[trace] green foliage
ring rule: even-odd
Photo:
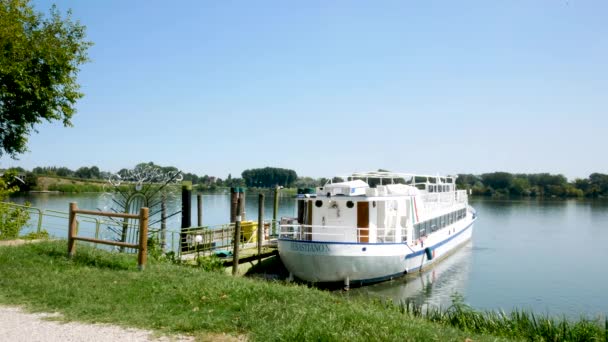
[[[224,271],[223,260],[215,255],[208,256],[197,256],[196,261],[196,265],[206,271],[213,272],[219,272]]]
[[[49,237],[49,233],[45,230],[44,229],[39,232],[31,232],[20,237],[22,239],[27,240],[31,240],[48,239]]]
[[[511,194],[516,196],[529,195],[529,191],[530,185],[528,179],[524,177],[515,177],[512,181],[511,185],[509,189],[510,193]]]
[[[458,189],[468,189],[473,188],[476,184],[480,182],[480,177],[472,174],[458,174],[458,176],[456,180],[456,184]],[[423,181],[425,180],[420,180]]]
[[[295,171],[281,168],[265,167],[266,168],[249,169],[242,172],[242,177],[248,187],[270,187],[279,186],[290,187],[295,182],[298,177]]]
[[[0,202],[0,240],[5,240],[14,239],[18,238],[21,230],[27,223],[29,219],[30,215],[26,208],[16,207],[7,205],[4,203]],[[24,206],[28,207],[31,205],[27,202]]]
[[[65,126],[70,126],[72,117],[75,112],[75,102],[83,96],[76,81],[80,65],[87,61],[87,50],[91,43],[85,40],[85,27],[72,20],[70,11],[64,18],[53,5],[48,16],[35,12],[29,0],[0,0],[0,157],[5,153],[13,157],[26,151],[26,146],[29,134],[35,130],[34,126],[44,121],[62,121]]]
[[[91,184],[52,184],[48,186],[48,191],[57,191],[67,193],[75,193],[96,192],[103,192],[105,188],[101,185]]]
[[[604,197],[608,196],[608,175],[596,173],[590,175],[589,179],[577,179],[570,184],[563,175],[553,175],[548,173],[530,174],[512,174],[504,172],[485,173],[479,177],[468,174],[459,174],[456,183],[459,189],[472,189],[473,195],[494,196],[533,196],[556,197]]]
[[[96,166],[88,167],[84,166],[86,167],[81,167],[74,172],[74,176],[79,178],[86,179],[98,179],[102,176],[101,175],[100,169]]]
[[[564,319],[556,320],[547,316],[539,316],[523,310],[515,310],[508,314],[503,311],[476,311],[464,302],[464,298],[458,294],[452,296],[452,305],[446,310],[434,307],[428,307],[424,308],[420,305],[410,302],[406,302],[401,305],[401,311],[417,317],[424,318],[432,322],[453,326],[465,331],[517,339],[523,339],[531,341],[600,341],[608,338],[608,327],[602,327],[608,322],[594,321],[583,318],[574,322]]]
[[[496,172],[492,173],[481,174],[481,180],[483,184],[494,189],[509,189],[511,186],[513,180],[513,176],[509,173],[503,172]]]
[[[0,178],[0,240],[15,239],[18,237],[21,230],[29,220],[29,213],[26,208],[10,206],[2,202],[12,193],[17,191],[18,187],[14,185],[14,178],[16,174],[16,171],[6,171]],[[29,206],[28,202],[25,206]]]

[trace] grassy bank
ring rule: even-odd
[[[41,191],[55,191],[67,193],[101,192],[103,192],[107,181],[103,180],[84,180],[76,178],[66,178],[50,176],[41,176],[37,178],[37,185],[35,189]]]
[[[0,248],[0,304],[25,305],[32,310],[59,311],[69,320],[111,323],[158,330],[162,332],[191,334],[204,339],[208,333],[227,333],[253,340],[416,340],[449,340],[462,341],[470,337],[476,341],[497,340],[493,337],[472,334],[445,325],[433,323],[404,312],[398,307],[388,306],[377,301],[350,299],[304,286],[290,285],[245,278],[236,278],[218,273],[204,272],[199,269],[166,263],[152,263],[144,273],[137,271],[134,257],[109,253],[79,245],[77,255],[73,261],[66,258],[66,241]]]

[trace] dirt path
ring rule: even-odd
[[[94,342],[127,341],[131,342],[150,341],[193,341],[192,337],[180,336],[170,337],[164,336],[157,339],[150,331],[121,327],[105,324],[93,324],[74,322],[65,323],[46,319],[59,316],[58,314],[28,313],[17,307],[8,307],[0,306],[0,341],[23,342],[46,341],[51,342],[56,341],[66,342],[79,341]]]

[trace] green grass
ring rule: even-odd
[[[362,299],[352,299],[300,285],[290,285],[203,271],[197,268],[177,265],[166,262],[149,264],[145,271],[138,272],[134,256],[108,253],[79,244],[75,258],[71,260],[66,257],[67,244],[64,240],[11,247],[0,247],[0,304],[24,305],[32,311],[59,311],[68,320],[110,323],[156,330],[165,333],[186,333],[205,339],[208,333],[225,333],[253,340],[375,341],[380,340],[417,341],[463,341],[469,337],[476,341],[495,341],[495,337],[465,332],[443,324],[433,323],[403,311],[399,306],[391,306],[381,302]]]
[[[483,312],[477,311],[465,304],[461,296],[454,296],[452,305],[446,310],[434,307],[424,309],[419,305],[406,302],[400,306],[402,312],[434,322],[457,327],[463,330],[475,333],[490,334],[497,336],[535,341],[608,341],[608,318],[598,319],[594,321],[583,317],[577,321],[570,321],[565,318],[556,319],[546,316],[541,316],[522,310],[515,310],[509,313],[502,311],[489,311]]]
[[[89,184],[51,184],[47,187],[49,191],[55,191],[67,193],[78,193],[99,192],[103,192],[104,190],[103,185]]]

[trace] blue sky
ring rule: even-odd
[[[319,177],[382,168],[395,171],[427,173],[540,172],[562,173],[570,178],[587,176],[592,172],[608,173],[608,159],[605,154],[608,130],[608,1],[221,1],[57,1],[60,11],[72,8],[74,16],[87,26],[88,38],[96,44],[90,49],[91,63],[84,65],[79,77],[85,97],[78,103],[72,129],[57,122],[37,126],[39,133],[31,135],[28,152],[15,161],[3,156],[0,167],[67,166],[71,168],[94,165],[111,172],[144,161],[177,166],[185,171],[218,176],[239,175],[244,169],[268,166],[292,168],[300,175]],[[52,2],[34,1],[36,8],[46,12]]]

